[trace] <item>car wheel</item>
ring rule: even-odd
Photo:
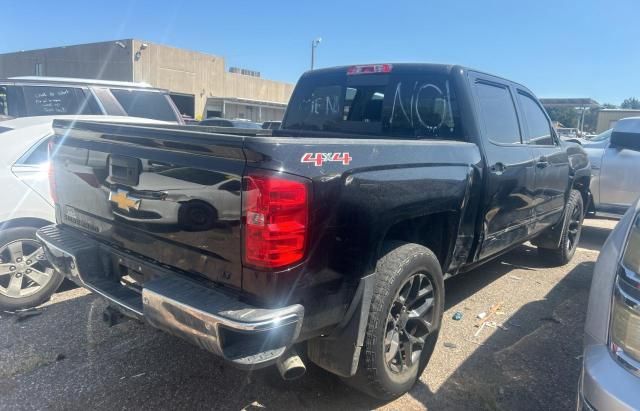
[[[64,277],[52,268],[46,259],[42,248],[35,235],[37,229],[30,227],[19,227],[5,230],[0,233],[0,308],[7,310],[14,310],[34,307],[48,300],[57,289]]]
[[[377,398],[388,400],[404,394],[414,385],[426,366],[433,352],[442,320],[444,308],[444,286],[442,272],[438,259],[429,249],[417,244],[393,243],[386,254],[378,261],[376,269],[376,282],[367,325],[364,345],[357,375],[348,381],[352,386]]]
[[[539,247],[538,250],[540,257],[554,265],[560,266],[569,263],[574,255],[578,246],[581,235],[584,212],[582,196],[578,190],[572,190],[569,199],[563,221],[563,232],[558,247],[552,248],[545,248]]]

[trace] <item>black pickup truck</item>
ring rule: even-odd
[[[114,321],[121,313],[188,340],[238,366],[252,368],[276,364],[285,380],[301,376],[306,368],[296,349],[304,350],[306,358],[358,388],[379,398],[392,398],[409,390],[426,366],[437,340],[444,309],[444,279],[469,270],[530,239],[549,263],[566,264],[575,253],[589,197],[590,166],[582,148],[559,140],[541,104],[527,88],[508,80],[458,66],[421,64],[379,64],[314,70],[303,75],[295,89],[281,128],[270,134],[230,135],[199,127],[131,125],[56,121],[52,144],[51,189],[56,206],[57,224],[40,229],[38,235],[52,264],[67,277],[111,301],[105,317]]]

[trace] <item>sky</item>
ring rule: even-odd
[[[227,65],[260,71],[264,78],[293,82],[310,66],[311,40],[322,37],[316,53],[317,67],[369,63],[402,62],[428,62],[460,64],[518,81],[531,89],[540,97],[590,97],[601,103],[620,104],[625,98],[640,95],[640,1],[636,0],[536,0],[530,1],[498,0],[316,1],[143,1],[128,0],[94,1],[81,0],[33,1],[0,0],[0,53],[127,38],[134,38],[208,53],[224,57]]]

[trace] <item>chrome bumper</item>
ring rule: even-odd
[[[584,349],[583,366],[579,387],[579,404],[586,410],[640,410],[640,378],[627,370],[614,360],[606,345],[589,345]]]
[[[185,339],[241,367],[257,367],[269,365],[277,360],[298,338],[303,321],[304,309],[298,304],[276,309],[265,309],[254,307],[240,301],[232,295],[184,277],[175,272],[107,246],[74,229],[53,225],[38,230],[37,235],[51,264],[70,279],[104,297],[125,314],[145,321],[154,327]],[[118,273],[112,273],[112,262],[114,258],[120,263],[128,267],[132,265],[152,278],[141,285],[141,292],[122,285]]]

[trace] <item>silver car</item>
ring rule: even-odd
[[[598,215],[609,216],[621,216],[640,194],[640,184],[636,179],[640,178],[640,116],[619,120],[613,128],[589,140],[579,140],[589,157],[592,169],[591,187],[593,211]]]
[[[32,76],[34,77],[15,77],[7,79],[0,79],[0,119],[43,116],[84,115],[103,115],[139,117],[184,124],[183,118],[171,99],[167,90],[153,88],[146,83],[139,83],[69,78]]]
[[[40,245],[36,240],[35,233],[37,229],[55,221],[54,206],[49,194],[48,171],[48,140],[53,134],[52,123],[53,119],[78,119],[94,121],[129,122],[152,124],[167,124],[155,120],[118,116],[44,116],[40,117],[26,117],[0,122],[0,187],[2,191],[0,197],[0,309],[11,310],[33,307],[47,300],[56,291],[62,280],[62,276],[54,271],[44,258]]]
[[[596,265],[591,287],[585,331],[585,342],[582,371],[579,386],[578,410],[640,410],[640,203],[636,202],[627,212],[609,237],[602,249]]]

